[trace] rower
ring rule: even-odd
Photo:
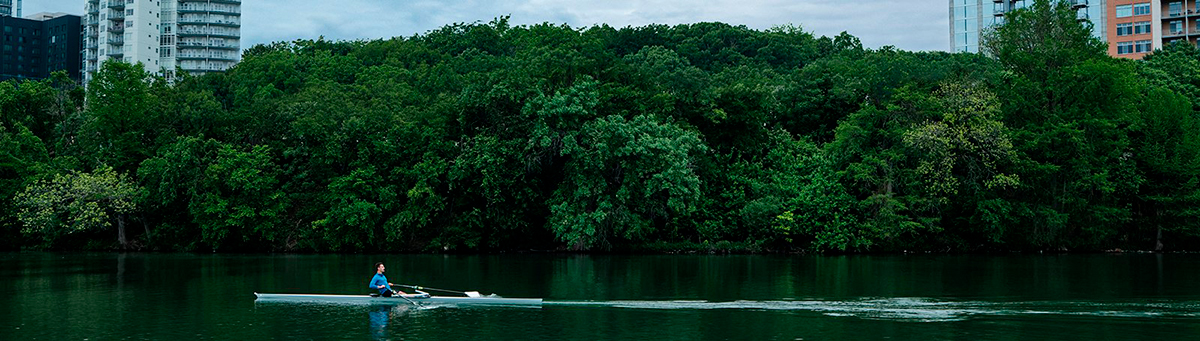
[[[404,291],[396,291],[391,288],[394,284],[389,282],[384,274],[385,270],[385,266],[381,261],[375,264],[376,273],[370,282],[369,287],[374,290],[377,290],[382,297],[391,297],[395,294],[405,295]]]

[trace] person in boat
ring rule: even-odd
[[[374,290],[377,290],[382,297],[391,297],[395,294],[403,295],[407,294],[402,291],[397,291],[392,289],[393,283],[389,282],[384,274],[385,270],[385,266],[381,261],[375,264],[376,273],[370,282],[369,287]]]

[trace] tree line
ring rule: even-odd
[[[866,50],[854,36],[818,37],[793,25],[759,30],[719,23],[579,28],[549,24],[513,26],[503,17],[488,23],[454,24],[420,35],[368,41],[303,40],[255,46],[228,72],[165,81],[134,64],[106,62],[85,90],[60,74],[46,81],[0,82],[0,249],[127,249],[197,251],[428,252],[543,250],[833,252],[950,251],[958,252],[1137,249],[1194,250],[1200,241],[1200,50],[1189,44],[1172,44],[1137,61],[1113,58],[1066,4],[1041,2],[1008,15],[1007,22],[986,34],[983,53],[908,52],[889,47]]]

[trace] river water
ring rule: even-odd
[[[1200,340],[1200,255],[1175,254],[1073,255],[704,256],[690,255],[636,256],[563,255],[244,255],[61,253],[0,253],[0,340],[252,340],[257,339],[448,340]],[[253,292],[364,294],[376,261],[387,263],[390,282],[460,290],[476,290],[508,297],[541,297],[547,302],[541,307],[386,306],[255,302]]]

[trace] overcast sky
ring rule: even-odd
[[[945,0],[902,1],[888,0],[620,0],[594,1],[572,0],[498,0],[494,1],[458,0],[244,0],[242,7],[242,48],[262,43],[300,39],[314,39],[322,35],[329,39],[371,39],[419,34],[451,23],[489,21],[496,17],[508,15],[512,24],[529,24],[547,22],[582,27],[603,23],[616,27],[715,21],[761,29],[787,24],[794,24],[818,35],[832,36],[844,31],[859,37],[866,47],[875,48],[891,44],[903,50],[949,50],[949,9]],[[82,15],[86,0],[24,0],[22,15],[40,12],[63,12]]]

